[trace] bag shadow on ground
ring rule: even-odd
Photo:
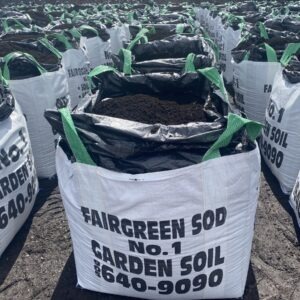
[[[280,184],[276,177],[273,175],[271,171],[266,164],[262,158],[262,164],[261,162],[262,167],[262,171],[264,175],[266,180],[270,187],[274,195],[280,204],[284,209],[292,218],[293,223],[298,242],[299,244],[300,242],[300,231],[298,225],[297,220],[292,208],[289,203],[289,196],[283,193],[280,187]]]
[[[75,264],[73,251],[67,261],[61,274],[51,298],[51,300],[59,300],[63,299],[66,300],[138,300],[137,298],[133,298],[121,296],[105,294],[82,289],[80,287],[76,287],[77,283],[76,269]],[[252,265],[250,262],[248,273],[246,286],[244,296],[240,299],[247,300],[259,300],[259,296],[257,288],[257,284],[254,272],[253,271]],[[237,300],[235,299],[226,299],[229,300]]]
[[[34,216],[39,210],[43,205],[50,195],[53,190],[57,185],[57,180],[58,179],[54,178],[50,180],[43,180],[39,181],[40,190],[36,198],[36,200],[31,212],[28,218],[24,224],[4,252],[0,258],[0,287],[4,282],[7,276],[10,272],[16,261],[26,241],[28,233],[29,233]]]

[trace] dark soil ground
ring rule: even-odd
[[[129,298],[106,295],[83,290],[76,288],[76,273],[69,231],[59,191],[55,182],[43,182],[43,188],[38,197],[31,216],[4,253],[0,261],[0,300],[50,299],[55,300],[124,300]],[[252,254],[244,300],[300,300],[300,248],[292,219],[287,197],[280,192],[278,183],[263,164],[261,190],[256,219],[255,234],[253,243]]]
[[[142,94],[118,97],[105,101],[98,102],[94,109],[94,113],[135,121],[148,124],[160,123],[167,125],[174,125],[192,122],[207,121],[207,119],[203,110],[203,105],[197,102],[197,98],[191,103],[184,103],[188,96],[177,96],[176,99],[171,97],[162,99],[156,97]]]

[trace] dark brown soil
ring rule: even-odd
[[[35,46],[18,43],[18,42],[3,41],[1,42],[0,43],[0,57],[3,57],[9,53],[18,51],[27,53],[33,56],[39,63],[52,65],[58,63],[58,58],[47,49],[43,49],[43,51],[39,51]]]
[[[115,98],[104,101],[98,102],[94,109],[94,113],[114,117],[135,121],[148,124],[153,124],[158,123],[168,125],[184,124],[191,122],[207,121],[205,114],[203,110],[203,105],[195,101],[187,104],[179,104],[173,100],[175,98],[166,98],[162,99],[152,96],[141,94],[133,95]],[[178,97],[177,95],[176,100],[180,103],[184,103],[187,96]]]
[[[58,300],[133,300],[129,298],[106,295],[79,289],[76,288],[76,271],[68,226],[58,188],[55,184],[47,182],[44,185],[45,189],[40,192],[31,216],[4,253],[0,260],[0,300],[43,300],[47,299]],[[294,227],[286,197],[280,193],[278,183],[264,165],[262,176],[261,189],[256,218],[255,232],[252,249],[252,255],[247,284],[243,300],[300,300],[300,247]]]

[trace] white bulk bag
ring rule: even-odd
[[[300,230],[300,172],[299,172],[295,185],[291,194],[289,202],[294,212]]]
[[[241,30],[233,30],[230,26],[225,29],[224,28],[222,34],[223,38],[222,41],[223,41],[222,45],[220,48],[220,62],[223,73],[223,76],[225,80],[228,84],[233,82],[233,70],[232,59],[231,50],[235,48],[240,40],[241,36]]]
[[[44,117],[44,111],[47,109],[63,106],[70,103],[70,99],[67,78],[65,71],[61,67],[58,71],[52,72],[47,72],[41,67],[39,67],[42,73],[38,76],[19,80],[9,80],[8,82],[11,92],[19,104],[26,118],[29,133],[38,177],[45,178],[50,178],[56,174],[55,163],[55,154],[56,138],[49,124]]]
[[[199,299],[234,298],[243,296],[248,271],[254,227],[254,221],[260,183],[260,156],[257,145],[254,150],[245,153],[216,158],[184,168],[167,171],[134,175],[112,171],[96,166],[70,161],[62,149],[58,147],[56,161],[60,189],[72,236],[78,282],[81,287],[94,291],[146,299]]]
[[[90,64],[85,53],[82,49],[69,49],[63,53],[62,52],[62,57],[61,62],[64,69],[67,75],[67,77],[71,102],[71,107],[75,107],[90,91],[87,76],[91,69]]]
[[[38,189],[38,183],[27,128],[25,119],[18,104],[15,104],[15,108],[8,118],[0,121],[0,211],[0,257],[4,251],[24,223],[28,217],[33,207]]]
[[[92,69],[100,65],[110,65],[112,64],[111,55],[111,43],[110,39],[106,41],[103,41],[99,36],[95,37],[89,38],[82,36],[81,35],[80,41],[80,45],[86,52],[89,61]]]
[[[89,61],[86,54],[83,49],[79,48],[74,48],[73,46],[64,35],[60,34],[54,34],[54,37],[65,45],[66,51],[61,52],[57,49],[46,39],[41,39],[38,41],[42,44],[61,60],[61,64],[66,73],[67,77],[68,84],[70,97],[71,101],[71,108],[75,107],[90,91],[87,76],[91,70]]]
[[[233,76],[234,80],[233,83],[235,94],[235,99],[236,103],[240,109],[249,119],[264,123],[267,104],[269,100],[272,89],[274,78],[277,71],[281,70],[281,65],[277,62],[265,62],[247,61],[245,60],[239,63],[232,62],[233,70]]]
[[[118,54],[120,50],[121,49],[125,47],[125,43],[129,41],[131,39],[129,38],[128,40],[128,32],[126,32],[126,28],[123,26],[114,26],[106,30],[110,35],[111,46],[111,50],[113,54]]]
[[[290,83],[284,76],[281,70],[277,72],[275,77],[272,91],[265,116],[266,120],[265,127],[260,140],[261,152],[266,163],[279,182],[283,192],[289,194],[293,189],[300,167],[300,129],[300,83]]]

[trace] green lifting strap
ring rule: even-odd
[[[259,135],[263,125],[257,122],[252,121],[231,113],[229,113],[227,122],[227,126],[225,130],[218,139],[205,154],[202,160],[203,162],[212,159],[221,157],[220,153],[220,149],[229,145],[233,137],[237,132],[243,128],[245,128],[248,136],[253,142]]]

